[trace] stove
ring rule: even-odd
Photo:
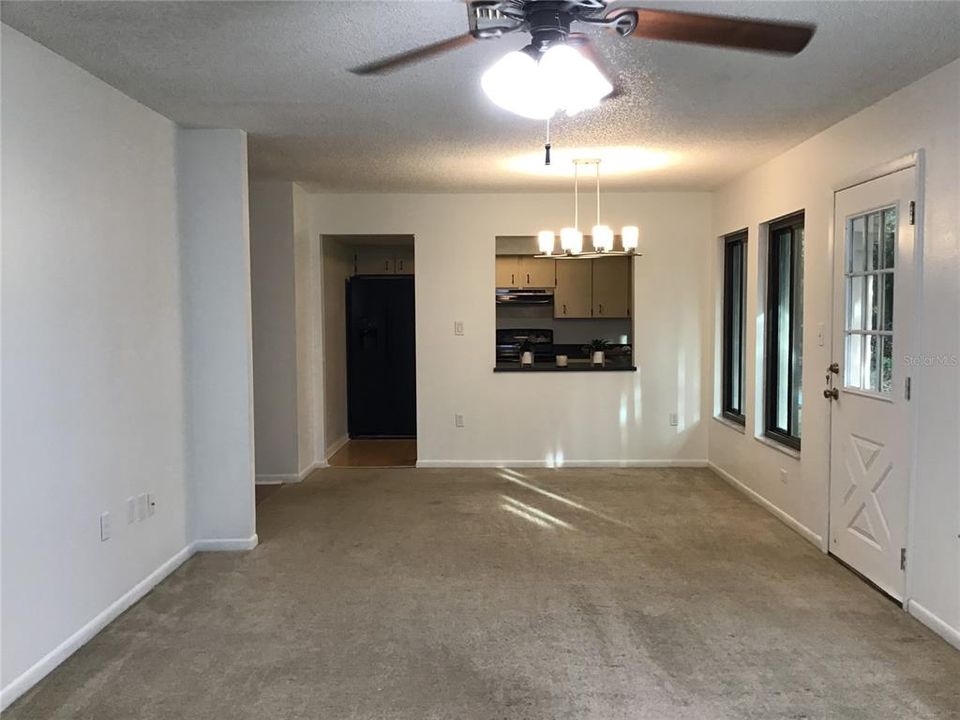
[[[529,329],[496,329],[496,362],[520,362],[520,346],[525,341],[530,342],[533,348],[535,362],[554,362],[553,329]]]

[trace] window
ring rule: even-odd
[[[722,338],[722,391],[721,410],[722,416],[739,424],[745,424],[743,405],[744,394],[745,296],[746,250],[747,232],[743,231],[724,237],[723,315]]]
[[[893,359],[893,324],[897,210],[895,206],[878,210],[849,219],[847,225],[845,284],[846,297],[844,387],[888,396],[892,389]]]
[[[802,213],[771,223],[769,227],[766,326],[765,383],[765,435],[796,449],[800,448],[802,416],[802,343],[803,249],[804,219]]]

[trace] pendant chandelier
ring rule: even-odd
[[[622,226],[620,237],[620,249],[615,249],[616,238],[612,229],[607,225],[601,224],[600,205],[600,159],[575,159],[574,163],[574,223],[572,227],[565,227],[560,230],[560,250],[556,253],[556,234],[551,229],[538,232],[538,248],[541,254],[535,257],[562,259],[586,259],[611,256],[639,256],[639,227],[635,225]],[[595,170],[596,184],[596,222],[591,231],[592,251],[584,252],[584,235],[579,230],[579,176],[581,166],[593,166]]]

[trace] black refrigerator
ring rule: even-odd
[[[348,431],[351,438],[387,437],[416,437],[416,373],[414,276],[358,276],[348,279],[346,289],[347,339]]]

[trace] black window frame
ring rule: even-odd
[[[745,362],[746,356],[746,274],[748,231],[744,230],[724,236],[722,314],[722,348],[721,417],[743,426],[747,424],[744,409]],[[734,331],[739,338],[739,382],[735,399],[731,380],[733,375],[734,353]],[[734,256],[738,252],[740,257],[739,278],[739,297],[735,297],[733,292]],[[734,328],[734,310],[739,305],[739,327]]]
[[[793,428],[795,416],[799,418],[802,402],[796,403],[795,376],[802,373],[803,250],[804,230],[804,211],[770,222],[768,226],[767,269],[764,375],[764,436],[799,451],[801,447],[802,428]],[[786,330],[790,365],[787,380],[787,427],[782,427],[777,419],[780,409],[777,396],[778,382],[778,350],[781,336],[779,302],[781,283],[780,271],[781,249],[780,239],[786,233],[790,238],[789,286],[790,322]]]

